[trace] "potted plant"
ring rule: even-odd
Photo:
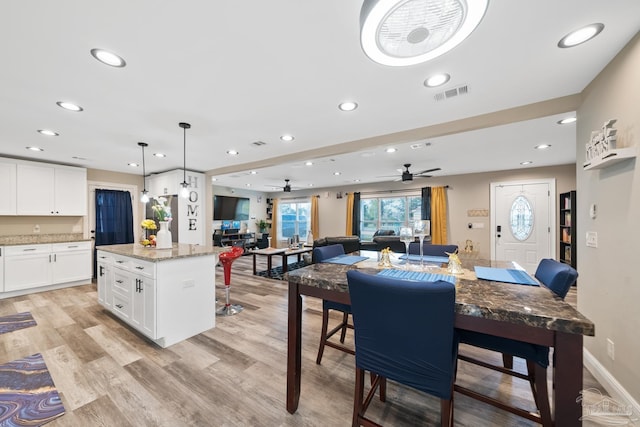
[[[258,228],[260,233],[264,233],[269,226],[269,224],[266,220],[262,219],[260,219],[255,223]]]

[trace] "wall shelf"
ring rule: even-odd
[[[583,169],[586,170],[601,169],[615,164],[628,159],[635,158],[637,155],[637,151],[636,147],[629,147],[625,148],[613,149],[607,152],[602,154],[598,157],[591,160],[583,164]]]

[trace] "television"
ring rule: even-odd
[[[213,220],[233,220],[240,221],[249,219],[250,198],[214,195],[213,212]]]

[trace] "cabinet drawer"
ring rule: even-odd
[[[32,245],[27,245],[9,246],[5,248],[5,256],[9,257],[12,256],[17,256],[33,254],[49,254],[51,251],[51,244],[34,244]]]
[[[113,304],[112,308],[114,313],[118,315],[128,321],[130,321],[131,315],[131,304],[129,298],[123,298],[115,292],[113,295]]]
[[[151,278],[155,278],[155,263],[149,262],[144,261],[135,259],[130,261],[129,265],[130,267],[130,271],[136,274]]]
[[[130,279],[128,275],[124,272],[119,271],[114,269],[113,276],[113,291],[120,293],[124,297],[130,295]]]
[[[102,263],[107,265],[111,265],[115,262],[114,258],[110,253],[102,251],[97,251],[97,261],[98,263]]]
[[[74,251],[91,250],[91,242],[85,241],[81,241],[79,242],[57,243],[51,245],[53,252],[59,252]]]

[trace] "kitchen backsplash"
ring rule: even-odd
[[[30,234],[22,235],[0,236],[0,246],[5,245],[37,244],[46,243],[60,243],[85,240],[82,233],[60,233],[58,234]]]

